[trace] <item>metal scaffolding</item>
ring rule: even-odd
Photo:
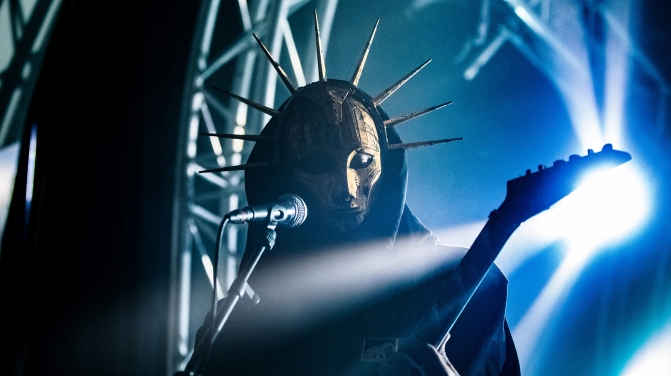
[[[25,118],[43,57],[52,27],[53,20],[61,4],[61,0],[38,0],[33,2],[27,1],[9,0],[0,2],[0,46],[3,50],[3,61],[0,61],[0,149],[18,140],[24,125]]]
[[[0,152],[4,157],[0,164],[4,180],[0,178],[0,191],[4,192],[0,198],[0,238],[4,232],[6,217],[9,210],[9,202],[14,183],[14,176],[18,164],[19,152],[19,145],[31,99],[52,28],[53,22],[61,4],[61,0],[46,0],[28,1],[12,0],[4,1],[0,0]],[[29,172],[34,166],[34,145],[36,134],[36,129],[33,125],[30,150]],[[28,180],[27,201],[31,200],[32,192],[32,175]]]
[[[172,249],[171,328],[168,346],[168,372],[183,368],[193,348],[195,331],[210,308],[212,290],[214,286],[212,258],[217,230],[223,215],[245,204],[243,171],[198,174],[200,170],[237,165],[245,162],[251,150],[250,141],[221,139],[198,135],[202,133],[258,134],[270,118],[240,102],[224,100],[223,94],[211,89],[218,87],[271,108],[277,108],[278,96],[276,92],[277,74],[252,37],[252,32],[259,36],[275,59],[293,67],[291,77],[300,86],[317,80],[317,63],[313,49],[302,57],[294,40],[294,31],[301,27],[300,35],[311,35],[310,25],[291,24],[291,16],[305,7],[315,8],[319,14],[323,47],[326,52],[338,0],[262,0],[253,2],[250,7],[246,0],[238,0],[235,12],[224,10],[220,0],[203,1],[198,27],[195,31],[182,115],[182,148],[177,165],[179,175],[174,202],[173,244]],[[558,2],[546,0],[480,0],[479,5],[479,22],[476,33],[457,57],[458,63],[464,63],[464,78],[472,80],[504,44],[509,42],[553,82],[560,92],[569,90],[565,76],[592,81],[594,57],[587,40],[595,30],[584,30],[585,15],[596,17],[622,45],[627,56],[638,64],[657,86],[659,94],[658,125],[661,133],[665,125],[669,86],[655,67],[633,42],[616,16],[598,1],[569,0]],[[234,279],[245,242],[245,227],[228,226],[224,241],[224,257],[219,261],[220,278],[216,285],[220,299]],[[215,32],[223,25],[230,24],[234,16],[240,25],[238,35],[226,35],[225,48],[214,48],[221,44],[222,35]],[[574,47],[578,44],[589,48],[581,50]]]
[[[626,24],[631,10],[626,6],[612,8],[602,0],[569,0],[552,2],[548,0],[480,0],[480,19],[476,35],[468,41],[457,59],[468,63],[464,73],[464,79],[472,80],[483,66],[489,62],[500,48],[508,42],[513,46],[552,81],[568,102],[580,102],[585,98],[575,98],[574,82],[590,82],[593,87],[597,107],[603,111],[603,98],[608,77],[604,77],[606,61],[615,55],[622,59],[614,64],[626,64],[629,60],[654,85],[653,89],[657,98],[654,135],[661,141],[668,122],[666,112],[669,105],[669,84],[651,60],[634,41],[630,35]],[[600,113],[602,123],[608,122]]]
[[[223,95],[211,89],[219,87],[271,108],[275,108],[277,75],[252,37],[252,32],[263,40],[275,59],[280,60],[284,51],[293,70],[293,79],[301,86],[317,80],[317,66],[314,52],[301,56],[294,40],[292,29],[301,28],[300,32],[307,35],[310,29],[307,25],[292,25],[291,16],[305,6],[316,9],[320,18],[323,47],[326,52],[336,7],[338,0],[261,0],[248,5],[247,0],[238,0],[236,17],[241,26],[237,37],[218,35],[215,31],[222,25],[230,24],[234,15],[217,0],[203,1],[198,28],[195,33],[182,117],[183,148],[177,165],[179,175],[174,202],[175,219],[173,227],[171,307],[168,372],[183,369],[193,350],[195,331],[211,307],[211,297],[214,284],[212,259],[217,229],[224,215],[246,203],[244,192],[244,173],[240,171],[200,174],[199,170],[240,164],[247,159],[251,150],[251,143],[241,140],[221,140],[215,137],[199,136],[199,133],[259,134],[269,119],[267,115],[251,110],[243,103],[222,101]],[[218,267],[217,295],[221,298],[234,279],[245,243],[246,231],[244,227],[228,226],[225,234],[223,254]],[[219,51],[213,47],[227,38],[227,46]]]

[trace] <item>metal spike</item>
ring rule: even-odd
[[[403,149],[407,150],[408,149],[429,146],[437,144],[450,142],[454,141],[463,140],[463,136],[458,138],[444,139],[439,140],[425,141],[421,142],[405,143],[389,144],[387,149]]]
[[[295,87],[290,81],[287,75],[283,70],[279,64],[272,56],[270,52],[260,40],[254,32],[253,36],[256,40],[269,60],[288,89],[292,95],[295,91]]]
[[[431,58],[407,75],[390,87],[375,97],[373,100],[374,105],[377,106],[380,104],[398,89],[409,80],[424,67],[433,60]]]
[[[215,86],[211,86],[215,89],[222,92],[243,103],[247,104],[247,105],[267,114],[273,117],[277,117],[282,116],[282,113],[273,109],[234,94],[222,89]]]
[[[318,18],[316,8],[314,11],[315,28],[316,38],[317,60],[319,75],[319,81],[326,81],[326,70],[324,57],[320,35],[319,28]]]
[[[274,140],[273,136],[263,135],[250,135],[230,134],[208,133],[200,133],[200,135],[205,136],[233,139],[237,139],[249,141],[272,141]]]
[[[385,120],[384,123],[385,127],[392,127],[412,119],[441,108],[453,103],[453,100],[445,103],[412,113],[398,117],[389,120]]]
[[[254,168],[269,166],[273,165],[277,165],[277,163],[273,163],[265,161],[257,162],[251,163],[235,166],[230,166],[218,168],[199,171],[199,173],[221,172],[228,171],[233,171],[244,170]]]
[[[352,77],[351,82],[354,87],[358,86],[358,83],[370,49],[372,44],[373,39],[380,20],[378,17],[368,42],[366,45],[358,64],[358,65]]]

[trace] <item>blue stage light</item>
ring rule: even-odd
[[[516,340],[521,363],[526,373],[534,374],[540,366],[538,357],[543,353],[542,335],[552,323],[554,312],[558,311],[585,266],[596,253],[610,244],[630,237],[635,230],[641,228],[652,207],[649,190],[644,174],[637,164],[631,162],[612,169],[593,171],[579,182],[579,186],[574,192],[547,211],[530,220],[528,228],[522,227],[522,235],[515,244],[527,242],[534,244],[547,244],[558,242],[564,253],[564,259],[541,292],[522,318],[514,327],[513,334]],[[507,251],[500,264],[517,265],[522,262],[516,254],[517,261],[512,264],[509,260],[518,250],[512,249]],[[530,257],[530,252],[542,248],[538,247],[533,248],[525,247],[526,258]]]
[[[640,375],[653,376],[660,376],[671,375],[671,319],[669,322],[649,339],[645,345],[641,348],[627,364],[620,376],[636,376]]]
[[[584,252],[596,251],[606,245],[624,239],[632,234],[637,228],[641,228],[651,209],[651,200],[649,190],[642,172],[635,162],[631,162],[613,169],[594,171],[587,176],[579,183],[580,187],[563,201],[559,203],[552,209],[550,222],[547,228],[559,232],[556,237],[563,238],[570,249],[574,249]]]

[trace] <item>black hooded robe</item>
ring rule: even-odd
[[[383,289],[346,308],[324,309],[318,317],[306,316],[306,312],[319,312],[319,305],[329,305],[328,293],[306,300],[294,316],[285,316],[293,307],[278,293],[283,287],[262,278],[265,273],[282,267],[284,261],[290,263],[316,252],[314,244],[306,244],[289,230],[278,229],[276,247],[262,257],[249,282],[261,299],[257,306],[248,299],[241,300],[215,342],[204,370],[204,375],[347,375],[376,374],[377,363],[360,362],[365,339],[401,338],[407,335],[427,309],[442,286],[441,280],[446,274],[438,273],[428,277],[416,279],[413,283]],[[507,279],[494,264],[449,334],[445,349],[448,358],[461,375],[520,375],[519,362],[505,318],[507,294]],[[416,218],[405,203],[407,173],[404,149],[382,150],[382,174],[375,188],[376,201],[367,220],[372,240],[380,240],[390,247],[400,238],[413,238],[419,252],[449,252],[462,256],[466,249],[438,245],[428,229]],[[289,173],[281,166],[275,166],[246,171],[246,193],[250,205],[271,202],[283,193],[293,193],[291,185],[281,180]],[[290,271],[299,281],[301,272],[328,278],[339,271],[329,269],[329,265],[311,266],[311,270],[303,270],[298,266]],[[270,159],[275,151],[260,141],[255,147],[247,163]],[[248,250],[262,230],[250,226],[248,237]],[[274,134],[277,124],[273,118],[261,134]],[[397,132],[390,128],[388,138],[390,143],[401,143]],[[211,321],[207,318],[197,337],[196,344]],[[332,239],[326,247],[338,245]],[[295,286],[285,288],[297,290]]]

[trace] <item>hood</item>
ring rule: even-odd
[[[412,212],[406,203],[407,169],[405,150],[382,147],[380,159],[382,165],[380,178],[373,189],[370,213],[361,225],[363,229],[360,235],[350,240],[356,242],[381,241],[392,247],[398,236],[412,236],[423,242],[431,233]],[[274,141],[258,141],[253,148],[247,163],[274,161],[280,163],[269,166],[250,169],[245,171],[245,190],[249,206],[272,202],[283,194],[292,193],[292,185],[289,179],[291,166],[278,159],[278,148]],[[308,206],[308,218],[305,224],[295,229],[289,229],[278,227],[276,249],[296,252],[303,250],[332,246],[348,242],[344,239],[329,239],[329,228],[320,228],[318,224],[310,222],[310,210]],[[275,137],[281,124],[276,116],[268,122],[261,134]],[[394,127],[377,131],[382,136],[385,132],[389,144],[403,143]],[[254,245],[253,239],[264,233],[263,227],[257,224],[249,226],[247,248]],[[367,111],[376,111],[383,120],[390,119],[380,107],[370,106]],[[342,81],[330,80],[325,83],[318,83],[327,87],[343,86]],[[285,110],[295,96],[299,94],[298,90],[293,96],[283,103],[279,111]],[[352,86],[359,96],[364,96],[369,102],[372,98],[362,91]],[[315,232],[321,234],[319,238],[311,237]],[[301,89],[310,90],[314,83]]]

